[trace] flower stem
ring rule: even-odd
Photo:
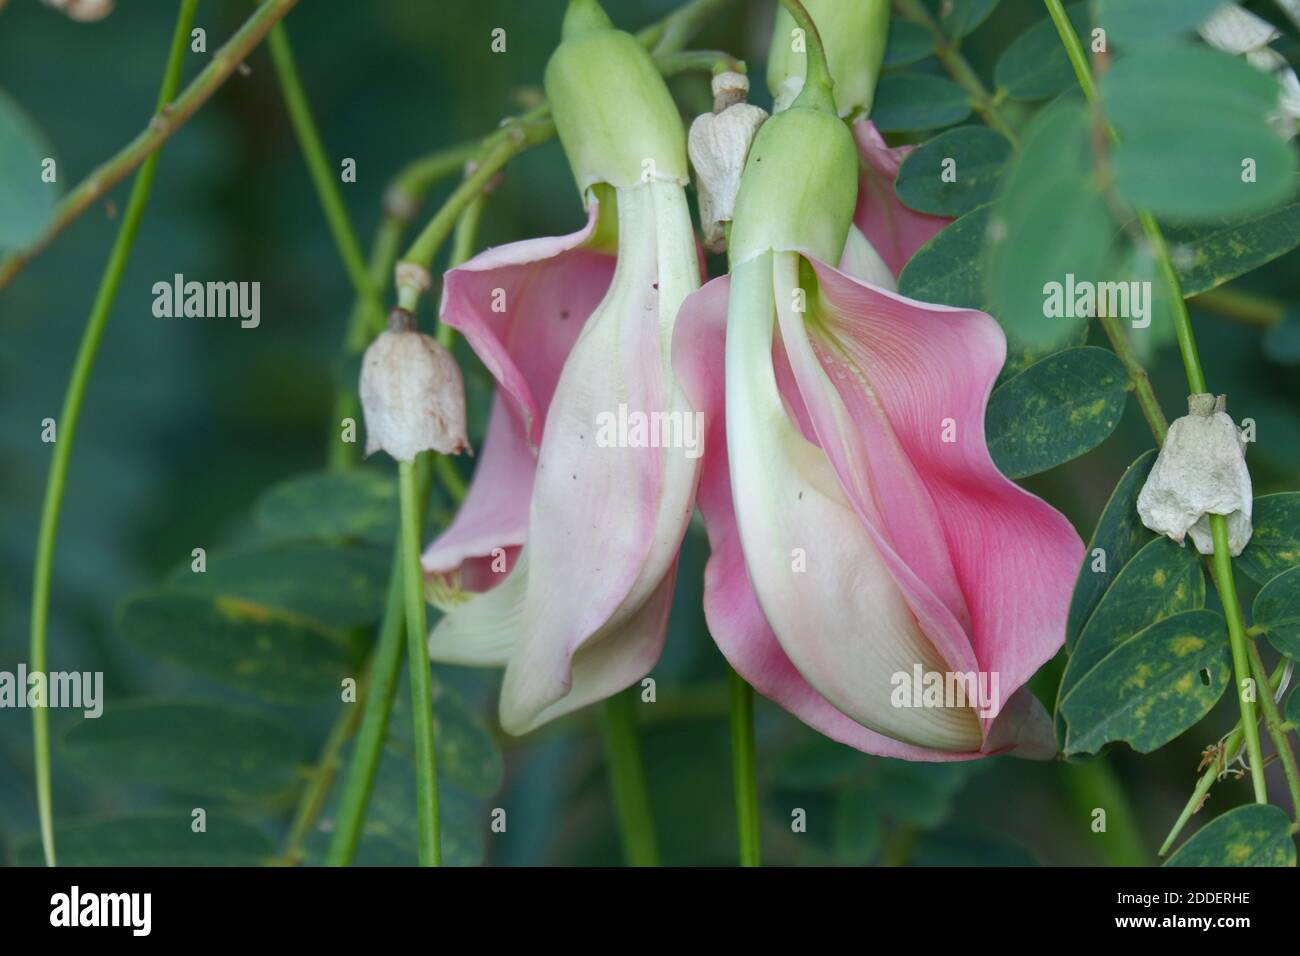
[[[1282,728],[1284,723],[1271,690],[1271,682],[1253,639],[1247,638],[1246,645],[1251,667],[1257,686],[1264,690],[1259,696],[1266,729],[1270,736],[1282,766],[1293,810],[1293,820],[1300,827],[1300,770],[1286,733]]]
[[[753,690],[739,674],[732,670],[730,677],[730,722],[733,776],[739,840],[739,864],[744,867],[760,867],[760,842],[755,740],[753,717]]]
[[[386,735],[405,642],[403,608],[402,541],[397,541],[378,641],[373,655],[369,685],[359,698],[362,702],[363,712],[340,802],[327,861],[329,866],[347,866],[353,863]]]
[[[1148,375],[1137,356],[1117,317],[1112,315],[1100,315],[1099,320],[1116,354],[1128,373],[1135,397],[1144,417],[1158,444],[1162,444],[1168,429],[1168,422],[1156,397]]]
[[[602,706],[602,727],[605,744],[606,760],[625,855],[628,865],[639,867],[659,866],[659,856],[655,837],[651,804],[637,737],[636,718],[636,687],[609,697]]]
[[[682,50],[707,22],[715,17],[725,8],[732,4],[735,0],[691,0],[657,23],[639,32],[636,37],[656,56]]]
[[[181,94],[156,113],[145,130],[112,157],[93,171],[60,202],[50,223],[38,238],[26,247],[0,261],[0,290],[25,266],[42,252],[63,230],[158,149],[207,101],[261,41],[272,27],[291,10],[298,0],[266,0],[223,47],[216,51],[208,65]]]
[[[1001,133],[1018,149],[1020,144],[1018,135],[999,109],[996,101],[965,57],[960,52],[957,42],[945,35],[933,17],[920,0],[894,0],[895,9],[903,18],[923,27],[931,34],[935,41],[935,55],[955,82],[965,90],[970,97],[972,106],[980,115],[988,126]]]
[[[417,779],[417,822],[420,866],[439,866],[441,862],[438,797],[429,661],[426,647],[427,633],[423,576],[420,559],[421,514],[414,461],[400,461],[399,466],[403,579],[403,594],[406,612],[406,629]]]
[[[152,188],[159,154],[149,153],[135,181],[85,328],[62,405],[44,497],[33,576],[30,643],[30,665],[33,672],[47,672],[48,616],[55,543],[77,424],[97,354]],[[33,709],[34,760],[40,832],[46,865],[55,866],[48,709],[43,704]],[[160,116],[178,88],[191,25],[197,9],[197,0],[181,0],[156,109]],[[10,271],[0,265],[0,287],[22,264]],[[30,258],[34,250],[23,254]]]
[[[1256,802],[1266,804],[1267,798],[1263,776],[1263,761],[1254,703],[1242,694],[1243,683],[1250,673],[1243,616],[1236,591],[1228,545],[1226,517],[1212,513],[1209,517],[1214,545],[1211,567],[1225,612],[1236,681],[1237,692]],[[1205,393],[1207,386],[1181,286],[1160,227],[1149,212],[1139,209],[1138,217],[1170,296],[1177,339],[1189,389],[1193,393]],[[1061,0],[1044,0],[1088,103],[1096,110],[1099,106],[1096,87],[1085,51],[1063,7]],[[1114,129],[1107,122],[1106,133],[1113,142],[1116,138]]]

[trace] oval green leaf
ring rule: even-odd
[[[1300,566],[1300,492],[1285,492],[1254,498],[1252,519],[1253,533],[1250,542],[1236,561],[1236,565],[1258,584],[1264,585],[1276,576],[1291,568]]]
[[[1114,582],[1101,597],[1075,643],[1062,676],[1058,699],[1062,703],[1077,685],[1097,666],[1118,648],[1151,625],[1175,614],[1205,607],[1205,584],[1199,556],[1194,549],[1181,547],[1162,536],[1148,543],[1115,576]]]
[[[917,24],[895,17],[890,20],[888,37],[882,65],[887,68],[903,66],[916,62],[928,56],[934,51],[935,45],[934,38],[931,32]]]
[[[0,89],[0,253],[24,247],[37,238],[53,218],[55,208],[62,192],[61,179],[54,182],[43,182],[43,163],[48,158],[53,158],[51,147],[37,126],[17,103]]]
[[[149,592],[129,599],[121,608],[118,628],[126,641],[146,655],[193,671],[242,692],[281,704],[309,703],[339,696],[342,679],[350,674],[351,664],[348,647],[342,638],[301,617],[237,598],[168,592]]]
[[[1049,99],[1074,86],[1076,79],[1055,26],[1050,18],[1045,18],[1027,30],[1007,47],[998,60],[994,74],[995,86],[1010,98],[1028,101]],[[1077,33],[1086,37],[1090,26],[1087,1],[1066,6],[1066,12]]]
[[[1277,807],[1265,804],[1248,804],[1228,811],[1205,825],[1163,864],[1170,867],[1208,867],[1241,866],[1295,867],[1297,856],[1295,843],[1289,831],[1290,822],[1285,812]]]
[[[944,0],[938,22],[941,29],[948,37],[961,38],[971,33],[984,22],[998,4],[999,0]]]
[[[971,211],[947,226],[925,243],[908,261],[899,277],[899,293],[920,301],[988,311],[989,307],[981,265],[983,248],[992,208],[990,204]]]
[[[83,719],[71,725],[60,739],[60,754],[71,767],[84,773],[136,784],[153,785],[205,798],[278,803],[286,801],[301,784],[315,754],[311,743],[290,726],[252,710],[225,704],[143,699],[108,706],[98,719]]]
[[[1149,474],[1157,453],[1155,448],[1144,453],[1127,468],[1104,507],[1086,551],[1072,597],[1067,623],[1066,646],[1072,650],[1082,629],[1106,591],[1128,563],[1155,536],[1141,522],[1136,509],[1137,497]]]
[[[292,542],[208,555],[205,572],[195,573],[189,563],[172,574],[168,584],[176,591],[227,598],[305,618],[329,629],[340,631],[373,623],[382,614],[392,562],[391,553],[374,548],[355,548],[316,542]]]
[[[1253,217],[1224,220],[1197,226],[1168,225],[1165,233],[1184,296],[1193,296],[1214,288],[1270,262],[1300,245],[1300,201]]]
[[[391,477],[371,468],[360,468],[341,473],[314,472],[292,478],[276,486],[263,495],[255,507],[254,518],[259,527],[272,536],[283,538],[322,538],[327,539],[363,537],[374,540],[390,540],[395,533],[398,502],[396,482]]]
[[[968,94],[959,86],[943,77],[919,73],[885,74],[878,82],[871,119],[882,133],[937,129],[960,123],[971,114],[971,104]]]
[[[1223,0],[1098,0],[1098,21],[1113,41],[1123,46],[1137,46],[1157,43],[1173,35],[1189,33],[1201,22],[1211,15]]]
[[[1183,612],[1161,620],[1118,646],[1086,674],[1061,700],[1060,710],[1067,724],[1064,750],[1067,755],[1096,753],[1107,743],[1126,740],[1136,752],[1150,753],[1180,735],[1207,714],[1231,682],[1231,662],[1224,621],[1219,614],[1203,609]]]
[[[1287,201],[1296,192],[1295,157],[1290,146],[1270,126],[1269,115],[1275,108],[1279,90],[1275,78],[1228,54],[1203,47],[1179,46],[1155,49],[1118,60],[1101,82],[1104,107],[1120,138],[1110,157],[1116,187],[1130,203],[1167,219],[1188,222],[1262,212]]]
[[[932,215],[956,217],[992,200],[1004,168],[1012,153],[1010,142],[998,132],[981,126],[964,126],[944,132],[911,152],[901,164],[896,181],[896,191],[899,199],[914,210]]]
[[[987,407],[985,427],[989,450],[997,467],[1009,478],[1019,478],[1043,472],[1079,456],[1096,447],[1112,433],[1122,415],[1127,397],[1127,377],[1122,363],[1111,351],[1102,348],[1087,347],[1065,350],[1038,361],[997,388],[992,394]]]
[[[1268,640],[1279,652],[1294,660],[1300,660],[1300,567],[1295,567],[1273,578],[1261,589],[1253,605],[1253,625],[1265,628]]]

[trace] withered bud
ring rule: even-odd
[[[112,12],[114,5],[114,0],[43,0],[45,5],[63,12],[71,19],[80,22],[92,22],[102,19]]]
[[[1238,556],[1250,540],[1253,497],[1251,478],[1244,458],[1245,440],[1226,410],[1226,397],[1200,393],[1188,396],[1189,414],[1173,422],[1136,504],[1144,526],[1181,544],[1188,533],[1201,554],[1213,553],[1213,540],[1208,515],[1215,514],[1226,516],[1230,555]]]
[[[695,170],[700,213],[706,247],[713,252],[722,252],[726,245],[724,224],[733,218],[735,202],[748,153],[754,138],[768,114],[763,110],[746,102],[749,84],[744,74],[723,71],[713,78],[714,112],[697,117],[690,128],[688,139],[688,151]]]
[[[416,331],[413,313],[399,308],[389,313],[388,330],[379,335],[365,352],[359,386],[367,433],[366,455],[382,449],[399,461],[412,461],[421,451],[432,450],[446,454],[457,454],[468,449],[464,387],[461,373],[452,355],[433,338]]]

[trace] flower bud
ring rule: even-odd
[[[430,450],[455,455],[468,448],[464,389],[460,371],[453,357],[433,338],[415,331],[413,314],[397,308],[389,315],[389,328],[375,339],[364,355],[359,388],[367,431],[366,455],[382,449],[399,461],[411,461],[422,451]]]
[[[883,60],[888,31],[889,0],[802,0],[823,38],[827,59],[834,85],[834,95],[837,111],[841,117],[865,116],[870,110]],[[769,88],[776,100],[775,112],[780,112],[795,99],[803,84],[806,68],[806,46],[794,32],[795,22],[785,8],[777,11],[769,57],[767,80]]]
[[[653,180],[673,181],[683,185],[688,181],[684,133],[676,106],[652,58],[633,36],[614,28],[595,0],[571,0],[564,22],[562,40],[546,66],[545,83],[558,134],[579,187],[584,194],[598,182],[622,188]]]
[[[1244,459],[1245,440],[1226,410],[1226,397],[1200,393],[1188,396],[1189,414],[1173,422],[1136,504],[1144,526],[1181,544],[1189,532],[1200,554],[1212,554],[1213,542],[1208,515],[1215,514],[1226,516],[1231,556],[1238,556],[1250,540],[1253,495],[1250,475]]]
[[[768,117],[766,111],[747,103],[748,79],[741,73],[723,72],[713,78],[714,111],[696,118],[688,133],[688,151],[695,170],[701,222],[707,248],[715,253],[724,251],[726,244],[723,224],[732,220],[741,177],[750,147],[759,128]]]

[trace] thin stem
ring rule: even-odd
[[[637,737],[636,718],[636,687],[607,698],[602,707],[602,726],[605,744],[606,761],[627,865],[638,867],[659,866],[659,860],[648,788]]]
[[[357,297],[362,300],[370,323],[377,324],[383,320],[383,302],[367,268],[366,259],[351,223],[339,187],[339,177],[327,155],[305,93],[285,26],[280,22],[274,26],[268,36],[268,47],[291,121],[329,227]]]
[[[799,28],[804,32],[806,48],[805,89],[814,85],[819,87],[828,95],[834,86],[830,72],[820,32],[811,16],[800,0],[779,0]]]
[[[753,691],[740,675],[733,671],[730,675],[730,722],[733,776],[739,840],[739,864],[744,867],[756,867],[760,865],[760,843],[755,741],[753,717]]]
[[[162,146],[216,91],[261,41],[270,29],[292,9],[298,0],[267,0],[249,18],[230,40],[214,54],[209,64],[178,97],[159,109],[145,130],[107,161],[98,167],[60,202],[49,225],[30,245],[0,261],[0,290],[25,266],[38,255],[70,224]]]
[[[712,74],[724,71],[747,73],[745,62],[724,51],[710,50],[685,50],[674,53],[654,56],[654,61],[662,76],[668,78],[689,72],[706,72]]]
[[[439,866],[441,862],[438,797],[429,661],[426,647],[427,633],[423,576],[420,559],[421,516],[414,461],[400,461],[399,466],[403,579],[414,742],[417,778],[417,824],[420,866]]]
[[[693,0],[677,9],[659,22],[639,32],[636,37],[655,55],[672,53],[685,48],[706,24],[735,0]]]
[[[327,861],[329,866],[349,866],[354,859],[384,743],[405,645],[403,608],[402,541],[396,542],[386,601],[372,662],[370,684],[364,695],[358,695],[364,709],[340,803]]]
[[[33,574],[30,645],[30,664],[33,672],[47,672],[48,617],[55,544],[77,424],[97,354],[152,188],[158,160],[157,152],[150,154],[133,183],[130,197],[85,327],[63,402],[46,485]],[[33,709],[34,760],[40,831],[46,865],[55,866],[48,709],[43,704]],[[178,88],[190,30],[197,8],[197,0],[182,0],[163,76],[157,108],[161,116]],[[16,269],[8,273],[0,266],[0,287]]]
[[[1241,751],[1245,739],[1240,720],[1214,749],[1209,764],[1202,772],[1192,794],[1158,852],[1158,856],[1165,856],[1189,820],[1200,808],[1214,783]],[[1268,679],[1268,693],[1275,693],[1280,684],[1286,669],[1286,660],[1279,663]]]
[[[1117,356],[1126,369],[1138,404],[1158,444],[1162,444],[1168,429],[1168,423],[1156,397],[1148,375],[1137,356],[1117,317],[1110,315],[1100,315],[1099,320]]]
[[[1281,322],[1285,316],[1286,305],[1276,299],[1255,293],[1224,287],[1205,292],[1193,297],[1192,302],[1198,307],[1257,327],[1268,328]]]
[[[1266,727],[1282,765],[1293,810],[1293,820],[1300,826],[1300,772],[1286,732],[1282,729],[1284,722],[1270,688],[1270,681],[1254,641],[1247,640],[1246,645],[1251,667],[1257,686],[1264,688],[1260,700]]]
[[[1020,143],[1019,136],[1000,110],[996,100],[989,92],[978,75],[960,51],[957,42],[946,36],[924,5],[918,0],[894,0],[894,6],[898,13],[906,19],[921,26],[931,34],[935,42],[935,55],[948,73],[970,96],[972,106],[980,115],[988,126],[1002,133],[1018,150]]]
[[[1267,802],[1262,770],[1263,762],[1254,704],[1241,693],[1243,680],[1250,674],[1243,616],[1236,592],[1228,546],[1226,518],[1221,515],[1210,514],[1210,523],[1214,545],[1211,567],[1225,612],[1237,686],[1237,692],[1256,802]],[[1189,316],[1179,280],[1162,233],[1153,216],[1145,210],[1138,210],[1138,216],[1172,303],[1175,329],[1189,389],[1192,393],[1205,393],[1207,386]],[[1059,0],[1044,0],[1087,100],[1095,109],[1098,105],[1096,88],[1084,49]],[[1113,128],[1106,122],[1106,131],[1112,142],[1117,137]]]

